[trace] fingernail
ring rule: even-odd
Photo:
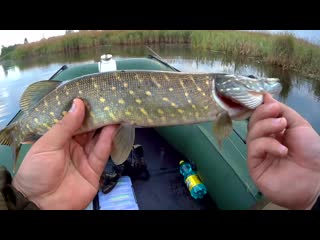
[[[74,112],[76,110],[76,106],[75,101],[74,99],[73,102],[72,106],[69,111],[70,112]]]
[[[281,145],[279,149],[281,155],[285,155],[287,153],[288,149],[288,148],[282,145]]]
[[[283,119],[284,118],[276,118],[278,119],[273,119],[272,121],[274,125],[280,125],[282,123]]]

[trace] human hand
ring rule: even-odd
[[[100,177],[108,160],[111,150],[113,137],[117,128],[116,124],[104,127],[99,133],[95,131],[75,136],[74,135],[81,126],[85,115],[85,107],[83,102],[79,99],[75,99],[73,106],[65,117],[61,121],[56,124],[33,145],[25,157],[16,175],[13,180],[13,186],[31,201],[35,203],[40,209],[85,209],[97,193],[99,186]]]
[[[250,174],[256,184],[262,193],[274,203],[290,209],[311,209],[320,194],[320,137],[308,122],[292,109],[272,98],[270,94],[264,95],[264,103],[255,110],[249,122],[248,129],[247,143],[248,147],[248,165]]]

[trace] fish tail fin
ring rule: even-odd
[[[13,172],[15,172],[18,158],[18,156],[21,146],[20,142],[15,138],[13,137],[18,134],[19,129],[20,129],[18,124],[14,122],[5,128],[1,130],[0,131],[0,145],[6,145],[11,147],[12,149],[12,157],[14,162],[13,165]]]

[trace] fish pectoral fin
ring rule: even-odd
[[[111,157],[113,162],[117,165],[119,165],[123,163],[128,157],[132,149],[134,143],[135,137],[135,128],[131,126],[127,125],[123,125],[119,127],[113,140],[113,149],[111,153]]]
[[[213,132],[217,139],[218,144],[220,151],[222,148],[222,144],[224,139],[228,137],[231,133],[233,129],[232,125],[232,121],[228,113],[226,112],[222,112],[224,113],[219,114],[216,121],[213,126]]]
[[[37,141],[41,136],[42,135],[34,134],[30,134],[28,135],[27,135],[21,143],[24,144],[31,144]]]
[[[45,96],[61,84],[61,81],[49,80],[43,80],[45,81],[41,81],[34,83],[27,87],[27,88],[23,93],[20,100],[20,107],[23,111],[27,111],[31,108]]]
[[[17,169],[15,168],[17,168],[17,164],[19,156],[19,153],[21,148],[21,144],[14,141],[13,141],[11,145],[12,151],[12,158],[14,162],[13,163],[13,173],[15,173]]]

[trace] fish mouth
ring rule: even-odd
[[[235,98],[233,98],[229,96],[216,91],[213,91],[213,96],[215,101],[225,110],[226,110],[232,119],[237,120],[245,119],[246,118],[252,113],[253,109],[249,108],[240,101],[239,101]],[[258,94],[261,95],[261,98],[263,98],[263,94],[258,93],[257,94],[253,94],[252,97],[257,98],[257,96],[259,101],[259,99]]]
[[[261,104],[262,104],[263,100],[263,92],[259,92],[249,91],[248,92],[238,93],[233,94],[235,95],[229,94],[227,95],[220,92],[217,92],[217,96],[218,96],[220,100],[230,107],[233,108],[243,109],[242,108],[254,109]]]
[[[229,107],[232,108],[242,109],[246,107],[240,103],[242,102],[235,100],[237,99],[232,98],[227,95],[225,95],[220,92],[216,92],[218,98],[225,104]]]
[[[231,118],[236,119],[243,118],[251,112],[257,107],[263,103],[263,97],[264,93],[268,92],[273,95],[279,93],[282,89],[279,79],[275,78],[255,78],[242,76],[232,75],[225,75],[217,78],[213,87],[213,96],[216,102],[224,109],[228,112]]]

